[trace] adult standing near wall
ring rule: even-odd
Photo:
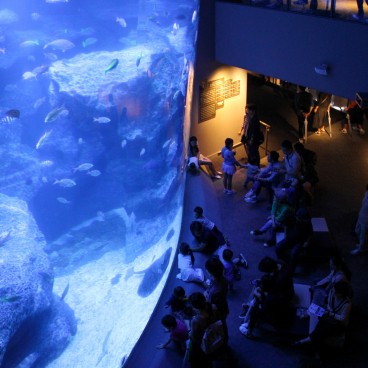
[[[357,235],[359,243],[357,244],[355,249],[350,252],[353,255],[357,255],[368,251],[368,247],[366,241],[367,241],[368,227],[368,183],[366,189],[365,195],[364,195],[357,222],[356,226],[355,231]]]
[[[244,118],[242,127],[238,134],[241,135],[241,141],[244,145],[248,157],[248,161],[252,159],[255,159],[255,164],[259,166],[260,164],[259,146],[263,143],[263,136],[261,132],[260,122],[257,113],[255,104],[250,103],[246,105]]]
[[[305,130],[306,126],[305,125],[305,120],[307,120],[313,109],[313,97],[311,93],[307,92],[305,86],[299,86],[299,92],[296,93],[294,100],[294,105],[298,120],[298,128],[299,142],[304,144],[304,138],[307,133]]]
[[[318,95],[317,103],[314,109],[316,125],[318,129],[316,133],[316,134],[320,134],[326,131],[325,126],[329,124],[329,120],[328,122],[330,111],[331,101],[332,95],[327,93],[321,92]]]

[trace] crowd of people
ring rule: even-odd
[[[240,279],[240,267],[247,268],[249,264],[242,253],[235,257],[228,241],[213,221],[207,218],[203,212],[203,208],[195,206],[193,220],[190,225],[190,230],[193,237],[191,246],[184,242],[180,243],[178,258],[178,267],[180,271],[177,277],[186,282],[196,282],[199,286],[202,292],[195,292],[188,296],[182,286],[175,287],[172,295],[164,307],[171,309],[171,313],[163,316],[161,322],[163,326],[170,334],[167,341],[159,344],[157,348],[166,348],[172,341],[176,344],[179,350],[184,353],[184,361],[183,366],[194,367],[212,367],[212,359],[221,355],[223,359],[232,360],[227,351],[228,336],[227,319],[229,312],[227,297],[234,289],[234,282]],[[200,252],[208,256],[205,265],[205,272],[200,268],[195,268],[195,252]]]
[[[300,253],[307,248],[313,239],[313,230],[310,208],[314,200],[313,191],[319,180],[316,168],[317,154],[303,145],[308,115],[314,112],[318,122],[317,134],[323,132],[329,117],[330,95],[319,94],[317,106],[312,104],[299,112],[299,141],[293,145],[288,139],[281,143],[282,160],[276,151],[269,152],[266,167],[260,168],[259,146],[263,141],[255,104],[247,104],[243,124],[239,133],[248,157],[247,165],[240,163],[236,158],[233,139],[227,137],[221,153],[223,159],[222,172],[216,170],[212,161],[200,154],[197,137],[191,137],[189,145],[188,170],[197,171],[202,164],[206,167],[214,180],[222,177],[225,195],[234,194],[232,179],[238,167],[246,169],[247,175],[244,185],[245,191],[244,202],[256,204],[264,187],[269,203],[270,216],[249,234],[253,237],[265,237],[264,246],[275,248],[274,256],[264,256],[258,264],[259,278],[252,280],[253,289],[242,305],[240,332],[249,339],[254,339],[254,330],[265,322],[277,329],[283,329],[293,323],[296,310],[294,299],[294,276]],[[241,278],[240,267],[247,268],[249,264],[242,253],[236,257],[228,240],[213,221],[204,216],[203,208],[196,206],[190,228],[193,239],[190,246],[186,241],[180,244],[178,257],[179,279],[184,282],[196,282],[201,289],[187,296],[183,286],[176,287],[166,306],[172,311],[163,317],[161,323],[170,334],[166,342],[159,344],[156,348],[165,348],[173,341],[183,354],[183,367],[211,367],[213,360],[219,358],[231,360],[227,347],[229,336],[227,320],[229,314],[228,295],[233,292],[235,282]],[[292,342],[293,347],[310,343],[318,353],[328,337],[345,333],[349,320],[352,303],[353,291],[351,284],[351,273],[343,259],[337,254],[332,254],[330,261],[330,273],[310,287],[310,304],[318,308],[319,314],[314,327],[305,338]],[[368,185],[356,226],[358,244],[351,254],[356,255],[368,250],[366,242],[368,225]],[[195,263],[195,252],[206,254],[205,271]],[[301,103],[302,98],[297,95],[295,104]],[[313,307],[308,314],[313,315]]]
[[[177,286],[164,306],[170,309],[170,313],[164,315],[161,321],[162,325],[169,334],[168,340],[156,346],[160,349],[166,348],[169,344],[174,343],[183,356],[183,367],[211,367],[214,359],[227,360],[230,367],[233,362],[233,356],[229,353],[228,346],[229,335],[227,321],[229,313],[228,296],[233,290],[235,281],[240,279],[240,267],[248,268],[248,263],[243,254],[235,258],[231,246],[216,224],[205,216],[201,207],[196,206],[190,228],[193,238],[191,244],[181,242],[178,257],[178,265],[182,281],[197,283],[201,291],[196,291],[187,296],[183,286]],[[264,256],[258,264],[259,278],[252,280],[253,289],[247,299],[242,305],[243,311],[239,316],[242,320],[238,330],[249,339],[254,339],[254,329],[266,322],[278,329],[284,329],[293,323],[296,310],[294,299],[294,283],[293,278],[298,253],[308,242],[313,234],[310,217],[305,207],[299,207],[295,212],[295,219],[292,220],[293,212],[290,207],[286,212],[290,227],[281,241],[275,243],[275,257]],[[340,333],[344,333],[348,325],[352,301],[351,272],[342,258],[335,253],[330,260],[330,273],[310,287],[311,303],[319,306],[324,311],[312,332],[304,338],[293,342],[294,347],[309,343],[318,351],[323,345],[326,338]],[[207,256],[204,266],[205,271],[195,267],[195,252],[201,252]],[[274,203],[279,202],[278,193],[282,193],[282,200],[287,200],[286,187],[275,190]],[[265,230],[253,230],[252,235],[262,235]],[[296,204],[294,196],[292,203]]]
[[[248,268],[248,263],[243,254],[235,258],[231,245],[215,223],[205,216],[201,207],[196,205],[190,228],[193,237],[191,246],[186,242],[181,243],[178,256],[178,266],[181,272],[181,281],[197,283],[201,290],[186,296],[185,288],[178,285],[164,307],[171,309],[171,313],[163,316],[161,323],[170,334],[167,341],[158,345],[157,348],[166,348],[171,342],[175,343],[178,349],[183,355],[183,367],[212,367],[213,360],[221,358],[229,361],[230,367],[233,359],[227,348],[229,338],[227,319],[229,314],[228,295],[234,288],[234,282],[240,279],[240,267]],[[252,230],[251,235],[259,236],[270,230],[272,242],[268,242],[266,246],[275,246],[275,257],[264,256],[258,264],[259,278],[252,280],[253,289],[247,299],[242,305],[243,311],[239,316],[242,320],[238,330],[249,339],[254,339],[254,329],[266,322],[278,329],[284,329],[293,323],[296,310],[294,299],[294,284],[293,277],[297,261],[297,255],[308,243],[313,235],[313,229],[310,216],[306,207],[301,206],[302,202],[295,194],[294,187],[290,185],[274,189],[273,207],[281,203],[288,202],[281,219],[274,213],[259,230]],[[297,346],[309,343],[318,351],[323,345],[326,338],[337,333],[344,333],[348,325],[352,301],[353,291],[350,283],[351,273],[343,259],[335,253],[330,260],[330,273],[310,287],[311,297],[311,304],[315,304],[324,310],[313,331],[303,339],[294,341],[293,345]],[[195,252],[201,252],[207,256],[205,263],[205,271],[195,267]],[[278,227],[283,227],[284,236],[278,243],[273,235]]]

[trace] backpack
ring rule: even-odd
[[[206,354],[210,354],[214,352],[224,345],[224,343],[225,335],[223,325],[221,320],[219,320],[209,325],[206,329],[202,339],[201,346],[202,351]]]

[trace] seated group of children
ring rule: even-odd
[[[210,291],[213,282],[212,278],[206,280],[203,270],[195,267],[195,259],[193,253],[199,251],[213,255],[206,263],[207,272],[211,275],[210,261],[216,260],[221,266],[221,272],[226,280],[228,290],[232,292],[234,285],[234,280],[240,280],[240,271],[239,267],[249,267],[245,258],[241,253],[238,258],[233,258],[233,252],[225,238],[215,224],[203,215],[203,209],[197,205],[194,210],[194,215],[195,219],[191,224],[191,231],[195,239],[197,246],[192,249],[187,242],[180,243],[178,258],[178,267],[180,272],[177,274],[177,278],[185,282],[194,282],[198,283],[206,289],[205,295]],[[161,321],[166,331],[170,332],[169,339],[164,343],[157,345],[157,348],[166,348],[173,340],[182,351],[186,350],[186,342],[189,337],[189,326],[190,322],[196,314],[182,286],[176,286],[172,295],[165,305],[166,308],[171,307],[171,313],[164,316]]]

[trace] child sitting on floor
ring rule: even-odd
[[[211,231],[212,230],[215,228],[217,229],[217,228],[214,222],[213,222],[203,215],[203,208],[199,206],[196,206],[194,209],[194,215],[195,221],[201,222],[204,227]]]
[[[177,276],[177,278],[182,280],[186,282],[197,282],[202,283],[204,280],[204,274],[202,269],[198,268],[194,268],[194,264],[195,260],[193,253],[190,247],[186,242],[182,242],[179,249],[178,260],[178,267],[180,272]]]
[[[171,315],[165,315],[161,320],[161,322],[164,327],[166,331],[170,333],[169,339],[164,343],[162,343],[156,346],[157,348],[162,349],[166,348],[173,340],[180,350],[184,352],[186,349],[186,342],[188,339],[188,329],[185,323],[178,319],[177,319]]]
[[[185,289],[180,286],[176,286],[178,287],[175,287],[172,295],[169,300],[165,303],[165,308],[167,308],[171,307],[171,311],[173,316],[181,320],[189,319],[192,317],[192,313],[191,309],[188,305],[188,299],[185,294]]]
[[[233,291],[234,282],[235,274],[238,280],[239,279],[240,273],[239,269],[236,267],[232,260],[233,254],[232,250],[228,249],[225,249],[222,254],[222,262],[224,266],[224,275],[228,282],[228,286],[230,291]]]
[[[247,176],[245,181],[243,185],[246,188],[251,181],[253,184],[256,179],[256,176],[259,174],[260,170],[258,165],[257,164],[257,160],[253,158],[249,158],[248,163],[244,165],[247,169]]]
[[[239,266],[246,268],[248,267],[247,261],[241,253],[237,258],[233,259],[233,252],[231,249],[227,248],[223,250],[222,256],[220,259],[224,266],[224,275],[228,282],[229,290],[233,291],[233,286],[234,280],[241,280],[241,275]]]

